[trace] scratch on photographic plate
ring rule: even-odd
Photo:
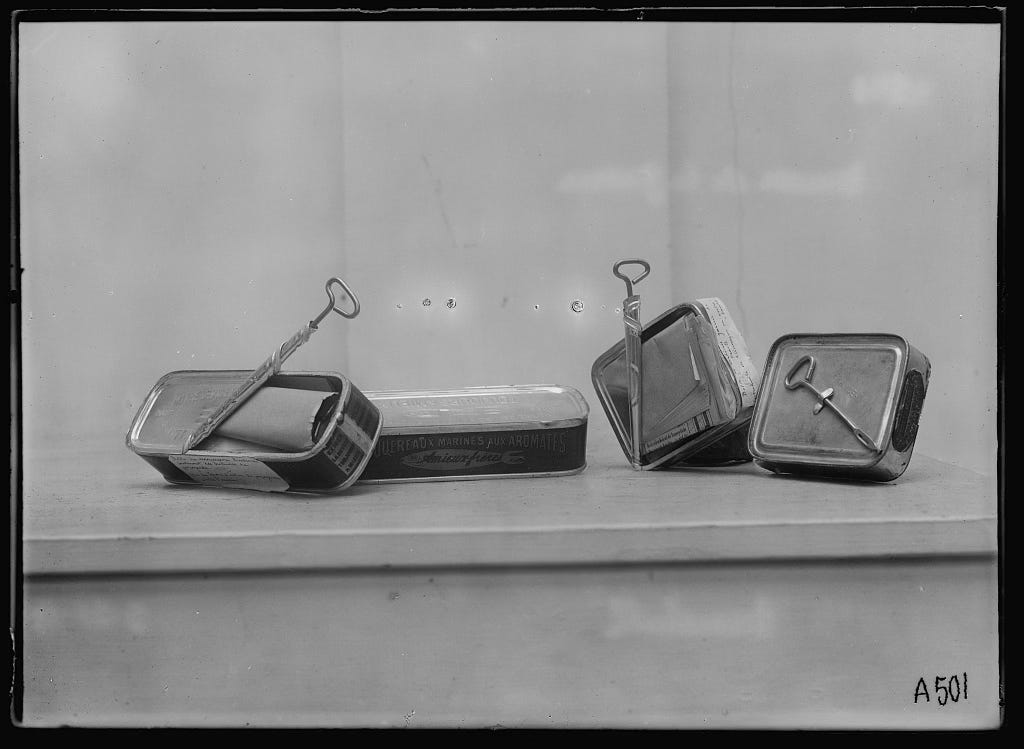
[[[458,244],[449,218],[445,206],[442,184],[440,180],[435,176],[428,160],[425,154],[421,154],[421,157],[429,176],[434,183],[434,191],[438,201],[439,209],[442,219],[450,238],[454,249],[458,249]]]

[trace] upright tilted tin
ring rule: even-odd
[[[603,408],[626,457],[636,471],[676,465],[725,465],[750,461],[746,437],[760,375],[752,363],[745,343],[723,302],[713,297],[675,306],[643,326],[639,318],[639,296],[633,293],[633,285],[646,277],[651,267],[643,260],[625,260],[615,264],[613,273],[627,282],[627,298],[623,301],[624,337],[595,360],[592,369],[592,381]],[[645,271],[633,279],[621,274],[620,267],[631,262],[643,266]]]
[[[749,449],[758,465],[778,473],[798,473],[889,482],[904,473],[911,459],[930,374],[930,364],[927,358],[900,336],[888,334],[789,334],[778,339],[770,350],[749,433]]]

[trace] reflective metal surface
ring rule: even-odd
[[[583,396],[573,388],[551,385],[469,387],[453,390],[367,392],[367,396],[383,415],[384,429],[360,481],[390,482],[561,475],[580,472],[586,464],[586,436],[589,408]]]
[[[743,440],[722,442],[728,435],[745,428],[751,415],[757,375],[751,367],[727,360],[718,334],[703,303],[677,305],[649,323],[640,336],[642,353],[639,452],[635,448],[633,426],[636,408],[631,408],[626,344],[621,340],[597,359],[592,368],[592,381],[624,453],[634,467],[646,470],[664,465],[684,464],[691,459],[702,465],[724,464],[751,460]],[[747,361],[745,347],[740,340],[737,347]],[[720,313],[728,315],[721,306]]]
[[[381,413],[344,375],[328,372],[302,372],[273,375],[267,382],[267,388],[323,394],[322,399],[315,395],[309,402],[323,404],[310,412],[299,413],[299,423],[309,429],[307,446],[292,451],[259,442],[256,436],[241,440],[216,432],[187,453],[180,454],[181,439],[211,415],[251,373],[246,370],[221,371],[181,371],[168,373],[157,382],[136,414],[126,438],[127,447],[155,467],[172,483],[203,484],[268,491],[319,492],[344,489],[359,477],[381,432]],[[265,420],[273,427],[280,426],[281,413]],[[256,398],[245,404],[238,411],[256,406]]]
[[[885,334],[803,334],[783,336],[772,346],[750,429],[749,450],[760,465],[777,472],[799,472],[876,480],[892,480],[904,472],[910,460],[930,370],[928,360],[900,336]]]

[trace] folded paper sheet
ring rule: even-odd
[[[199,445],[197,449],[209,451],[231,451],[259,449],[289,452],[303,452],[312,448],[328,423],[339,398],[338,393],[264,386],[239,407],[237,411],[224,421],[212,436]]]

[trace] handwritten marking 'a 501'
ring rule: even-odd
[[[933,696],[938,706],[945,706],[951,703],[957,703],[968,700],[968,680],[966,672],[947,676],[935,676],[931,692],[924,677],[919,678],[914,693],[914,703],[931,703]]]

